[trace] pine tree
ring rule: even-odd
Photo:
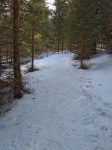
[[[31,65],[31,71],[35,70],[34,69],[34,58],[35,54],[37,55],[39,53],[48,47],[49,47],[49,43],[46,42],[49,40],[50,22],[49,16],[49,12],[45,5],[45,1],[43,0],[38,1],[34,0],[31,0],[24,4],[25,10],[22,16],[22,23],[21,34],[22,46],[23,52],[27,54],[25,55],[30,55],[31,57],[32,62]]]
[[[22,80],[21,76],[20,63],[20,56],[19,41],[19,1],[17,0],[13,0],[13,44],[14,60],[14,97],[17,98],[21,98],[22,96]]]
[[[90,58],[91,54],[96,52],[96,42],[97,38],[98,28],[97,29],[98,24],[96,12],[96,5],[97,5],[96,1],[88,0],[85,1],[81,0],[72,0],[69,5],[70,5],[69,13],[68,18],[70,24],[68,26],[68,36],[71,42],[72,48],[72,49],[76,49],[78,52],[78,56],[81,62],[80,68],[81,67],[82,69],[84,65],[83,63],[83,59],[87,59]]]
[[[56,43],[57,43],[56,46],[57,44],[56,48],[58,51],[59,53],[60,49],[63,51],[64,47],[64,45],[66,38],[65,39],[66,31],[66,27],[67,21],[66,23],[67,19],[66,21],[67,14],[68,2],[67,0],[55,0],[55,5],[56,9],[54,11],[53,20],[53,24],[55,29]]]

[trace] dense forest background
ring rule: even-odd
[[[98,50],[105,49],[110,53],[112,53],[112,1],[110,0],[74,0],[55,0],[54,5],[54,9],[50,10],[44,0],[0,0],[0,80],[1,90],[5,85],[9,86],[9,79],[10,81],[13,91],[13,96],[16,98],[21,98],[23,94],[23,90],[22,77],[20,67],[21,64],[31,61],[31,68],[29,68],[29,71],[35,71],[34,62],[34,58],[45,52],[54,52],[67,51],[77,52],[77,57],[80,61],[80,67],[85,68],[84,59],[90,59],[92,55],[97,53]],[[8,79],[8,82],[5,80]]]

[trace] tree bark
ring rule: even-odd
[[[58,34],[60,34],[58,30],[57,37],[57,44],[58,54],[60,50],[60,35]]]
[[[1,78],[2,66],[2,58],[1,55],[2,57],[1,52],[1,44],[0,47],[0,76]],[[1,10],[0,12],[0,20],[1,18]],[[2,4],[1,3],[1,5],[2,5]]]
[[[13,45],[14,61],[14,98],[21,98],[23,96],[22,91],[22,80],[20,66],[20,56],[19,41],[19,0],[13,0]]]
[[[34,28],[34,15],[32,10],[32,55],[31,68],[32,73],[34,70],[34,33],[35,35],[34,31],[35,33]]]
[[[1,45],[0,48],[0,76],[1,78],[2,70],[2,63],[1,50]]]

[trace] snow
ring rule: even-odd
[[[112,59],[110,55],[104,54],[95,57],[90,61],[91,67],[89,70],[84,70],[78,69],[80,63],[72,61],[73,55],[71,52],[66,54],[54,54],[39,60],[35,60],[35,65],[41,69],[36,72],[25,74],[25,77],[33,89],[33,93],[28,95],[26,94],[21,100],[17,101],[17,103],[12,110],[0,118],[0,150],[111,150],[112,148],[112,83]],[[22,66],[22,70],[24,70],[26,66]]]

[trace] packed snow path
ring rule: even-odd
[[[0,118],[0,150],[112,150],[112,58],[107,55],[102,55],[91,60],[91,69],[85,71],[78,69],[79,63],[72,61],[73,54],[56,54],[40,60],[35,60],[35,65],[40,66],[40,71],[35,72],[26,74],[25,76],[31,85],[33,91],[31,95],[26,95],[14,106],[12,110]]]

